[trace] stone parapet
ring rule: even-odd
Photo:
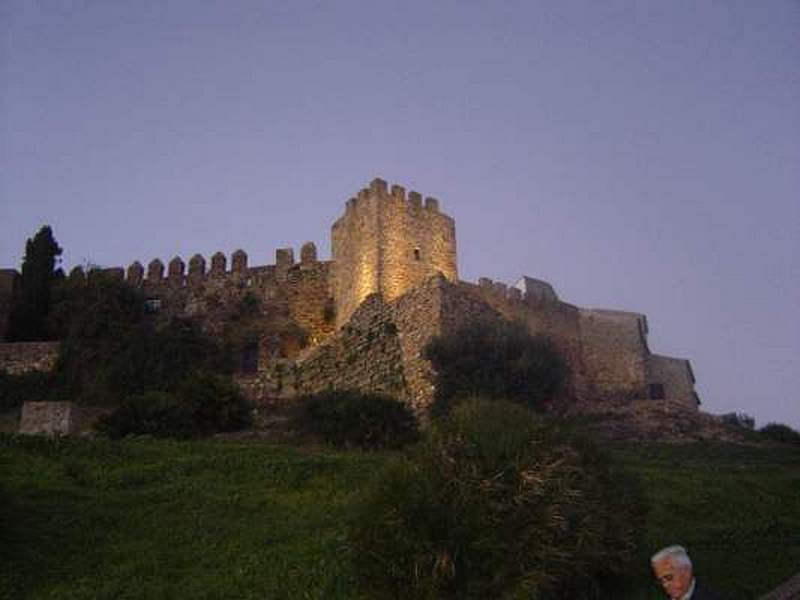
[[[20,420],[19,433],[26,434],[65,435],[76,433],[79,428],[78,408],[71,402],[25,402],[22,408]]]
[[[59,342],[15,342],[0,344],[0,369],[10,374],[20,374],[33,371],[50,372],[55,366],[59,352]]]

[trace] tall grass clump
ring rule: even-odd
[[[350,533],[358,574],[367,597],[462,598],[604,598],[632,567],[636,558],[637,536],[643,525],[643,504],[636,485],[609,463],[591,443],[574,441],[562,432],[549,428],[527,409],[505,402],[470,401],[454,409],[448,418],[437,423],[414,454],[394,462],[381,473],[358,506]]]
[[[336,390],[303,397],[299,401],[293,419],[293,426],[299,432],[310,435],[337,447],[358,448],[370,450],[385,449],[396,449],[416,441],[418,437],[418,425],[414,414],[405,403],[388,396],[351,390]]]

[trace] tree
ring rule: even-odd
[[[33,238],[28,238],[22,265],[21,284],[21,292],[12,309],[9,327],[9,338],[18,341],[45,340],[48,336],[46,322],[51,306],[51,287],[54,281],[64,276],[61,269],[56,267],[60,260],[62,249],[55,240],[50,226],[44,225]]]
[[[504,399],[536,409],[543,408],[544,403],[558,397],[565,385],[568,373],[567,363],[550,341],[542,336],[531,336],[525,325],[497,319],[484,319],[468,324],[452,334],[435,337],[425,349],[425,357],[430,360],[436,373],[436,393],[432,411],[434,417],[446,414],[452,405],[465,398],[478,397],[489,399]]]

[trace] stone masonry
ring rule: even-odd
[[[179,317],[198,320],[210,334],[221,336],[242,325],[242,311],[252,311],[241,345],[241,372],[236,379],[252,399],[283,398],[330,389],[353,388],[386,393],[404,399],[421,415],[433,399],[433,372],[423,356],[424,346],[436,335],[449,334],[478,317],[504,318],[520,323],[532,333],[548,336],[567,359],[572,371],[569,395],[580,404],[641,400],[677,402],[695,411],[699,404],[689,360],[652,354],[647,343],[648,324],[645,315],[631,312],[580,308],[562,301],[550,283],[525,276],[512,286],[481,277],[477,284],[458,281],[454,219],[441,212],[438,200],[376,179],[346,203],[345,212],[331,227],[332,260],[319,260],[313,242],[302,245],[298,262],[291,247],[276,250],[274,265],[249,266],[247,253],[238,249],[229,259],[219,252],[207,259],[196,254],[187,261],[175,256],[167,264],[156,258],[145,267],[137,261],[126,268],[106,269],[107,274],[122,279],[143,292],[146,310],[163,319]],[[42,363],[34,361],[21,346],[0,345],[0,369],[17,370],[9,356],[18,354],[18,364],[51,364],[52,349],[41,348]],[[0,302],[10,299],[17,277],[12,270],[0,271]]]

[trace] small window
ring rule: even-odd
[[[241,369],[243,373],[256,373],[258,369],[258,343],[251,343],[244,347],[242,354],[242,358]]]
[[[416,247],[418,248],[414,248],[414,258],[416,261],[420,261],[421,259],[421,255],[420,248]]]
[[[161,299],[157,298],[150,298],[144,301],[144,309],[146,313],[157,313],[161,308]]]
[[[665,399],[665,390],[664,385],[660,383],[654,384],[649,384],[649,395],[650,399],[655,400],[661,400]]]

